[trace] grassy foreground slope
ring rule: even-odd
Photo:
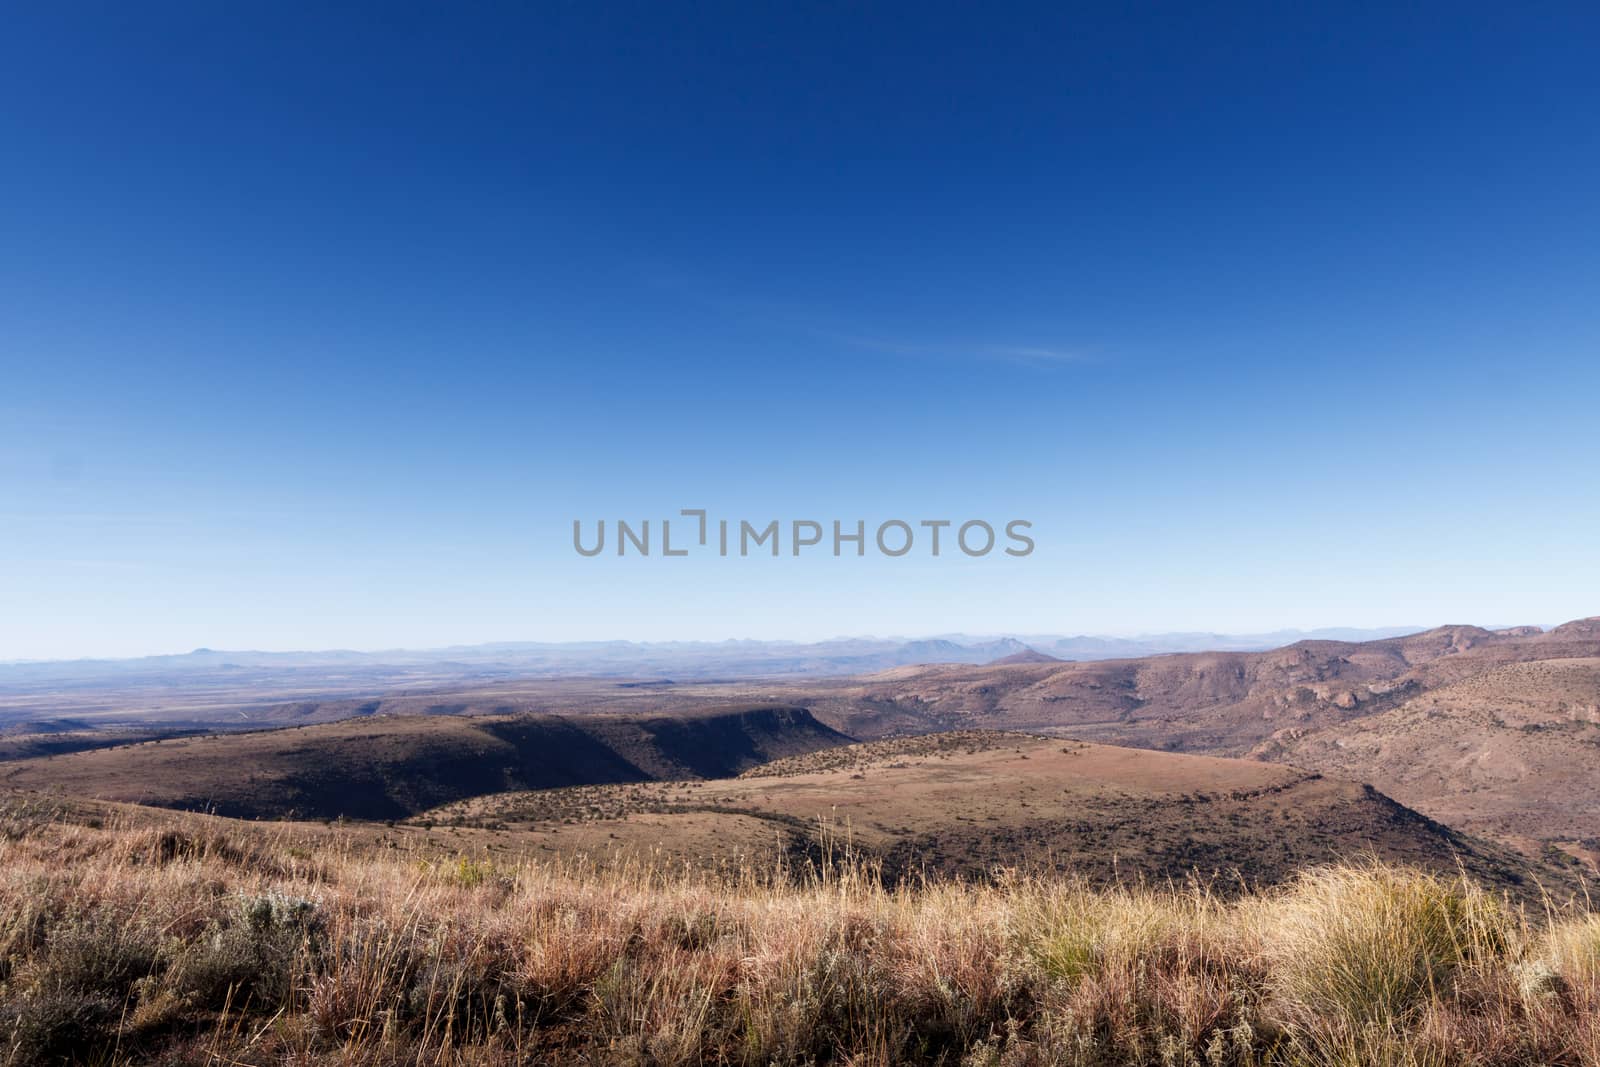
[[[502,790],[551,788],[585,783],[730,776],[762,762],[847,743],[850,739],[815,720],[806,709],[777,705],[746,705],[663,715],[382,716],[287,729],[168,739],[13,762],[0,767],[0,782],[8,786],[252,818],[349,818],[375,820],[401,818],[450,801]]]
[[[1394,867],[1312,868],[1277,890],[1225,903],[1201,890],[1093,889],[1071,879],[1014,877],[983,885],[945,883],[886,889],[870,870],[839,861],[807,874],[753,868],[720,875],[636,868],[588,869],[569,863],[498,865],[470,857],[374,854],[316,828],[266,827],[176,812],[126,811],[13,797],[0,804],[0,1063],[466,1065],[534,1063],[1414,1065],[1462,1063],[1600,1066],[1600,919],[1577,910],[1525,913],[1471,883]]]

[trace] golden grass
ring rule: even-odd
[[[69,824],[45,811],[0,813],[0,1064],[114,1064],[929,1063],[986,1065],[1557,1064],[1600,1067],[1600,920],[1574,909],[1535,918],[1464,881],[1374,865],[1311,869],[1280,890],[1227,901],[1199,887],[1093,889],[1069,877],[1003,875],[983,885],[945,883],[891,889],[847,856],[808,873],[751,868],[714,874],[645,866],[593,868],[571,861],[503,867],[472,857],[386,857],[335,846],[312,855],[278,831],[176,816],[169,829],[110,818],[102,825]]]

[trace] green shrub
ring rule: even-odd
[[[105,996],[58,989],[36,991],[31,994],[7,1000],[0,1008],[0,1063],[8,1067],[32,1067],[52,1063],[70,1063],[85,1059],[105,1048],[111,1041],[120,1010],[118,1002]]]
[[[33,985],[42,990],[123,998],[135,981],[155,973],[160,963],[158,939],[146,926],[111,915],[95,914],[87,917],[64,921],[51,930],[42,959],[36,962]]]
[[[197,1006],[219,1009],[230,1003],[236,1006],[249,1000],[257,1008],[271,1009],[286,1003],[292,992],[296,959],[302,954],[317,954],[322,922],[312,902],[273,894],[244,900],[231,920],[213,924],[209,931],[182,947],[171,967],[165,986]]]

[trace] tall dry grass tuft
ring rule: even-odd
[[[1245,905],[1259,941],[1268,996],[1266,1014],[1283,1026],[1290,1045],[1302,1059],[1318,1063],[1407,1065],[1456,1062],[1460,1049],[1471,1048],[1481,1062],[1536,1063],[1551,1050],[1548,1013],[1522,988],[1530,929],[1520,913],[1463,877],[1447,878],[1411,870],[1369,864],[1308,870],[1281,892]]]
[[[1580,996],[1600,998],[1600,915],[1591,914],[1552,923],[1540,940],[1538,960],[1572,984]]]
[[[1449,993],[1462,970],[1501,958],[1516,935],[1515,923],[1501,902],[1462,880],[1448,881],[1432,875],[1373,866],[1309,870],[1260,912],[1272,986],[1286,1012],[1297,1018],[1316,1019],[1334,1016],[1353,1025],[1386,1027],[1404,1022],[1428,999]]]

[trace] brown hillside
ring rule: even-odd
[[[1137,659],[1044,664],[945,665],[901,668],[829,686],[814,686],[797,697],[830,723],[855,736],[872,737],[915,729],[1003,728],[1053,732],[1112,743],[1241,756],[1277,732],[1291,728],[1310,731],[1385,712],[1426,691],[1460,681],[1510,663],[1600,656],[1600,620],[1580,620],[1544,633],[1497,633],[1471,626],[1444,627],[1405,637],[1366,642],[1305,641],[1267,652],[1178,654]]]
[[[1008,733],[974,731],[885,741],[824,751],[758,767],[736,780],[593,787],[484,796],[431,811],[413,823],[493,829],[517,846],[566,854],[654,856],[694,863],[736,863],[777,847],[815,857],[819,830],[826,828],[835,843],[882,862],[891,878],[922,872],[984,878],[997,867],[1049,866],[1069,869],[1095,881],[1218,877],[1230,885],[1277,883],[1307,865],[1372,855],[1448,873],[1461,863],[1486,884],[1524,885],[1530,869],[1513,853],[1455,833],[1366,787],[1274,764],[1111,747]]]
[[[796,706],[757,706],[666,716],[379,717],[288,729],[165,740],[16,762],[0,768],[0,782],[11,786],[244,817],[389,819],[403,817],[443,803],[488,792],[602,782],[730,776],[760,762],[849,742]]]
[[[1281,732],[1260,747],[1256,754],[1370,782],[1403,802],[1455,826],[1527,840],[1586,842],[1592,852],[1600,844],[1600,658],[1576,658],[1505,664],[1423,693],[1388,712],[1312,731],[1293,729]]]

